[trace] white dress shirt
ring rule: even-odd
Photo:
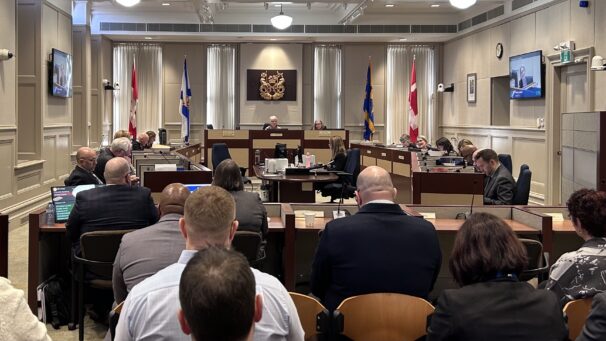
[[[187,263],[197,251],[183,250],[178,262],[169,266],[135,286],[129,294],[122,309],[116,331],[116,341],[127,340],[191,340],[181,330],[177,317],[177,313],[180,306],[178,289],[181,275]],[[283,285],[274,277],[251,268],[255,277],[257,294],[261,294],[263,301],[262,319],[255,324],[254,340],[304,340],[304,334],[295,305]]]

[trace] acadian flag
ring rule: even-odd
[[[136,116],[138,99],[138,90],[137,86],[136,71],[135,62],[133,59],[133,65],[131,77],[131,89],[132,93],[131,100],[130,112],[129,121],[129,134],[134,138],[136,138],[137,134]]]
[[[413,61],[411,75],[410,86],[409,99],[408,97],[409,105],[409,133],[411,143],[416,143],[418,136],[418,125],[417,120],[418,116],[417,93],[416,76],[415,59],[413,56]]]
[[[365,114],[364,119],[364,140],[372,140],[372,137],[375,131],[373,109],[372,89],[371,78],[371,63],[369,58],[369,65],[367,71],[367,81],[365,91],[365,97],[364,101],[363,108]]]
[[[184,143],[189,143],[190,129],[190,110],[189,110],[191,94],[191,89],[190,89],[188,76],[186,59],[185,57],[183,71],[181,88],[180,95],[180,104],[179,109],[182,119],[181,136]]]

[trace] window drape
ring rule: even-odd
[[[113,122],[113,132],[121,129],[128,130],[128,124],[130,113],[130,106],[132,94],[131,87],[131,78],[133,61],[136,65],[136,72],[138,93],[137,120],[137,132],[139,133],[151,130],[156,131],[161,125],[163,121],[163,83],[162,60],[162,46],[155,44],[128,43],[130,44],[117,44],[113,50],[113,80],[119,84],[119,90],[114,92]]]
[[[322,120],[328,128],[342,128],[342,50],[340,46],[330,45],[319,45],[315,46],[314,57],[314,120]]]
[[[207,49],[207,124],[213,124],[215,129],[235,129],[235,113],[236,91],[235,87],[236,77],[236,47],[231,45],[210,45]]]
[[[386,143],[399,143],[399,137],[404,133],[408,134],[409,114],[409,107],[408,98],[410,90],[410,81],[413,58],[415,58],[417,94],[419,135],[424,135],[431,141],[435,141],[437,132],[436,109],[435,95],[437,87],[436,80],[437,65],[434,48],[429,46],[389,45],[387,49],[386,114]]]

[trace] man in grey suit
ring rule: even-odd
[[[119,303],[125,300],[128,293],[135,285],[169,265],[177,262],[181,253],[185,248],[185,242],[179,230],[179,219],[183,216],[184,204],[190,193],[188,189],[181,184],[174,183],[165,187],[161,195],[159,206],[161,218],[157,223],[146,228],[126,234],[123,238],[114,262],[112,279],[115,302]]]
[[[484,198],[483,203],[486,205],[511,205],[512,203],[515,192],[515,182],[510,172],[503,166],[499,162],[497,153],[491,149],[485,149],[478,151],[474,158],[475,164],[479,171],[483,172],[487,176],[484,187]]]
[[[606,339],[606,291],[593,296],[592,306],[592,310],[587,318],[581,334],[577,337],[576,341],[597,341]]]

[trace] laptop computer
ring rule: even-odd
[[[63,186],[51,187],[51,198],[55,208],[55,222],[59,223],[63,223],[67,221],[75,203],[76,197],[78,193],[83,191],[92,189],[96,187],[106,186],[104,185],[81,185],[79,186]]]

